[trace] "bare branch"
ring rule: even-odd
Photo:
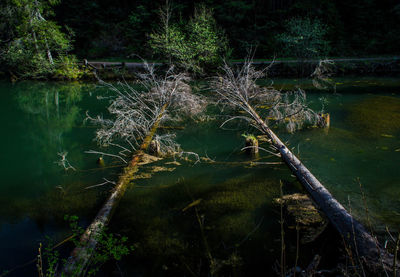
[[[280,157],[282,156],[278,153],[275,153],[264,148],[257,146],[247,146],[243,148],[242,147],[241,151],[252,148],[257,148],[266,152],[275,156]]]
[[[139,88],[131,86],[125,81],[119,82],[115,85],[99,80],[100,84],[105,87],[113,94],[113,100],[108,108],[110,114],[112,119],[106,119],[101,116],[93,117],[87,113],[86,120],[100,126],[96,133],[96,139],[99,144],[103,146],[113,145],[124,150],[119,152],[119,156],[125,156],[125,152],[130,152],[129,148],[136,150],[140,146],[143,139],[149,132],[155,121],[159,116],[164,105],[168,105],[167,111],[162,114],[162,121],[173,121],[179,119],[179,115],[183,114],[189,116],[195,115],[203,111],[206,105],[206,101],[201,97],[192,93],[191,88],[187,83],[189,80],[188,76],[182,73],[174,73],[174,66],[170,67],[165,74],[159,75],[155,73],[154,65],[143,62],[146,70],[144,73],[138,73],[138,78]],[[171,147],[176,148],[167,137],[158,137],[166,142],[161,145],[166,146],[165,153],[171,152]],[[122,147],[121,142],[128,145]],[[118,146],[114,144],[118,141]]]
[[[108,184],[112,184],[115,185],[116,183],[117,182],[110,181],[105,178],[102,178],[106,181],[100,184],[89,186],[84,188],[87,189],[88,189],[101,186]]]
[[[213,79],[211,83],[221,98],[220,103],[224,107],[229,107],[232,109],[239,109],[245,111],[248,116],[233,117],[224,122],[223,125],[233,119],[239,118],[254,121],[257,117],[249,107],[253,107],[261,111],[261,114],[266,114],[265,122],[268,126],[269,121],[279,124],[285,124],[288,131],[293,132],[301,128],[306,123],[314,124],[318,122],[319,118],[318,114],[309,108],[308,105],[305,92],[300,89],[288,92],[282,92],[277,90],[272,87],[260,87],[255,82],[266,75],[266,69],[262,70],[256,70],[252,65],[252,60],[248,57],[243,66],[236,70],[226,64],[222,67],[223,75]]]
[[[90,150],[89,151],[85,151],[85,153],[92,154],[96,154],[103,155],[107,156],[114,157],[121,159],[124,163],[127,163],[127,161],[118,155],[116,155],[108,153],[98,151]]]
[[[58,164],[58,165],[63,167],[65,171],[69,171],[67,170],[72,169],[73,171],[77,171],[76,170],[69,162],[66,158],[66,157],[68,154],[69,153],[65,151],[63,152],[56,153],[62,158],[58,161],[54,163]]]

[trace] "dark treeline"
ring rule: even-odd
[[[89,69],[79,66],[78,61],[86,58],[90,60],[112,58],[119,60],[130,58],[137,59],[158,60],[177,65],[182,70],[198,74],[205,74],[218,70],[223,59],[242,59],[248,55],[249,49],[256,53],[255,58],[293,58],[303,62],[307,60],[330,57],[391,56],[400,54],[400,3],[396,0],[336,0],[323,0],[319,1],[303,0],[254,0],[250,1],[238,0],[205,0],[201,1],[177,0],[137,1],[121,0],[99,0],[95,1],[69,0],[1,0],[0,7],[0,74],[5,74],[14,79],[78,79],[90,77]]]
[[[225,32],[231,49],[233,58],[240,58],[244,57],[249,46],[257,46],[257,58],[269,58],[275,55],[279,57],[284,56],[279,51],[279,43],[276,39],[277,35],[285,31],[285,23],[288,19],[296,17],[309,18],[313,20],[318,19],[326,28],[326,39],[330,46],[327,53],[331,56],[387,55],[400,53],[400,4],[398,0],[319,0],[254,0],[250,1],[238,0],[210,0],[202,1],[176,0],[172,2],[173,10],[173,20],[184,25],[192,15],[196,5],[202,3],[213,10],[214,16],[218,24]],[[155,1],[139,0],[134,1],[126,0],[101,0],[93,1],[71,0],[63,0],[55,9],[55,21],[62,26],[67,26],[74,31],[74,51],[80,58],[125,57],[131,54],[137,54],[147,58],[155,58],[152,50],[147,44],[149,35],[159,23],[159,8],[166,2],[162,0]]]

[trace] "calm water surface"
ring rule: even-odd
[[[136,251],[120,263],[129,274],[146,275],[165,275],[192,270],[207,261],[205,253],[205,239],[213,256],[225,271],[236,269],[245,272],[261,269],[268,273],[279,256],[279,208],[273,204],[273,199],[279,196],[279,181],[283,180],[285,193],[301,192],[302,188],[284,165],[248,166],[249,157],[240,152],[243,142],[242,133],[251,130],[241,125],[235,130],[220,130],[221,119],[211,113],[201,120],[182,123],[183,130],[176,130],[177,140],[185,151],[192,151],[220,162],[213,164],[179,161],[181,165],[174,164],[172,158],[141,167],[139,175],[153,174],[151,179],[137,179],[127,192],[114,216],[110,227],[113,232],[128,236]],[[46,235],[58,242],[69,235],[69,229],[63,218],[66,214],[79,216],[83,227],[89,223],[111,188],[110,184],[90,189],[84,188],[104,182],[103,178],[115,181],[122,167],[119,161],[105,158],[106,168],[97,167],[96,156],[85,154],[86,150],[103,150],[93,141],[95,128],[83,122],[88,110],[91,115],[106,114],[107,91],[92,84],[23,82],[15,84],[0,81],[0,100],[2,135],[0,139],[1,154],[0,211],[0,271],[10,269],[34,258],[40,242],[46,242]],[[352,210],[356,217],[365,223],[366,218],[359,184],[361,182],[373,223],[379,233],[386,225],[393,229],[400,227],[400,83],[398,79],[384,78],[336,78],[336,93],[315,90],[308,80],[274,80],[278,88],[291,89],[299,85],[309,91],[308,98],[316,109],[322,108],[319,99],[324,98],[325,108],[331,115],[331,127],[327,129],[307,129],[290,135],[281,129],[275,130],[339,201]],[[65,171],[58,163],[61,152],[68,152],[67,159],[76,170]],[[14,272],[11,276],[33,276],[36,270],[33,265]],[[279,161],[261,152],[262,161],[274,162]],[[196,208],[184,209],[195,200],[200,200]],[[156,165],[168,171],[157,172]]]

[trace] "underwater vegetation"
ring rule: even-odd
[[[245,175],[238,178],[232,178],[216,184],[208,183],[207,178],[198,181],[182,179],[168,186],[156,187],[139,187],[130,191],[121,202],[120,210],[115,216],[112,228],[131,238],[136,242],[135,251],[130,259],[136,264],[140,261],[150,266],[152,272],[165,272],[170,274],[194,271],[203,274],[209,272],[220,273],[248,269],[258,262],[263,268],[264,263],[260,263],[261,256],[256,255],[263,252],[265,248],[274,249],[273,244],[280,242],[272,240],[271,228],[280,228],[273,219],[277,216],[271,200],[279,194],[279,182],[273,179],[257,178],[251,175]],[[272,269],[267,267],[263,269],[267,272]],[[267,259],[264,252],[262,259]]]
[[[3,218],[10,218],[10,221],[18,221],[27,216],[34,220],[40,228],[46,224],[54,221],[59,222],[63,222],[64,215],[69,214],[78,214],[87,216],[92,214],[96,206],[101,195],[98,191],[90,190],[84,190],[86,184],[82,182],[71,182],[68,186],[62,187],[57,187],[44,193],[39,197],[35,198],[23,197],[10,201],[9,197],[0,198],[2,204],[0,210],[0,216]]]
[[[325,229],[328,223],[327,219],[325,218],[323,214],[318,211],[313,204],[311,199],[307,195],[298,193],[285,195],[280,198],[274,199],[274,202],[285,207],[285,213],[284,217],[289,229],[295,229],[299,231],[300,238],[300,242],[303,244],[314,241]]]
[[[394,136],[400,132],[400,98],[397,97],[373,95],[374,96],[369,96],[364,99],[357,102],[352,105],[349,112],[348,120],[361,135],[367,135],[368,137],[375,138],[383,136],[389,137]]]

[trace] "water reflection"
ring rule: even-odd
[[[63,151],[69,151],[68,158],[80,166],[85,158],[79,142],[75,139],[77,135],[72,132],[73,128],[82,125],[83,113],[80,107],[84,92],[94,86],[75,83],[62,84],[56,83],[24,82],[8,87],[11,91],[17,109],[13,108],[7,116],[17,118],[12,130],[13,140],[5,149],[6,155],[13,158],[13,163],[7,164],[8,172],[5,177],[5,182],[0,187],[1,197],[0,217],[9,221],[14,221],[26,217],[34,218],[38,225],[42,225],[52,218],[62,218],[64,214],[85,210],[88,206],[83,207],[83,205],[92,205],[95,201],[95,194],[90,192],[83,193],[80,191],[85,185],[84,181],[76,182],[77,172],[65,172],[56,162],[60,157],[56,154]]]
[[[82,99],[82,84],[75,84],[57,85],[55,84],[49,85],[45,83],[29,83],[29,89],[24,89],[24,86],[17,92],[16,99],[22,111],[29,116],[28,136],[42,146],[40,148],[41,153],[53,155],[53,157],[55,152],[60,151],[66,147],[63,144],[63,134],[70,131],[76,122],[78,118],[80,110],[77,106]]]

